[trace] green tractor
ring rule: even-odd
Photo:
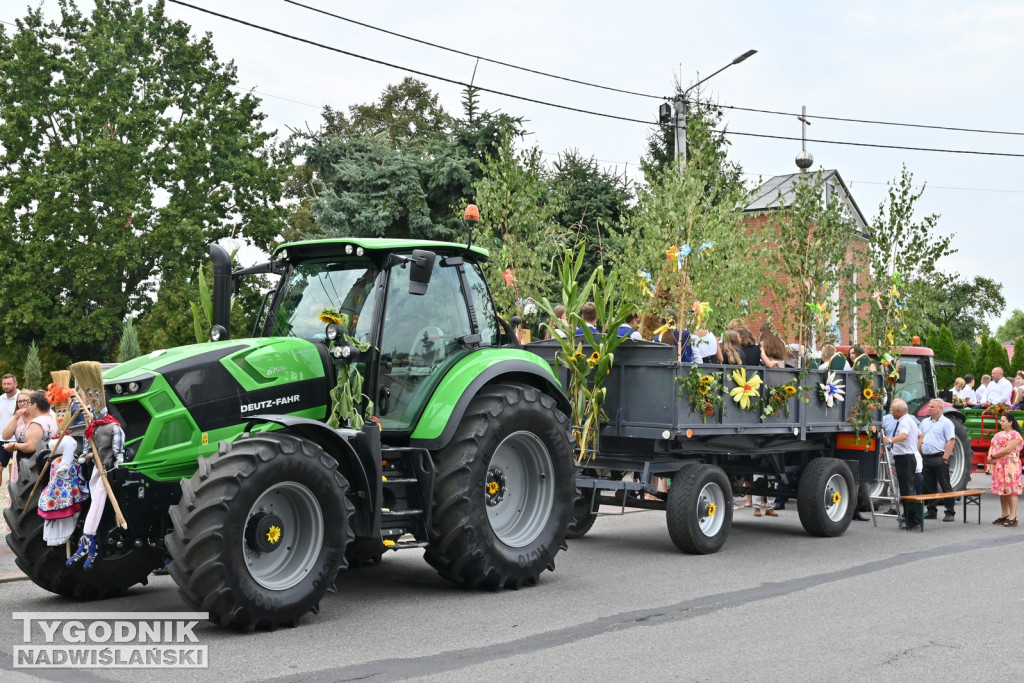
[[[231,272],[227,253],[214,245],[213,342],[154,352],[111,369],[104,378],[109,410],[126,430],[124,463],[109,474],[128,529],[117,526],[109,509],[97,535],[101,550],[92,570],[65,567],[66,547],[44,545],[33,484],[46,467],[44,453],[25,461],[22,478],[11,486],[8,541],[20,568],[39,586],[66,597],[95,598],[120,595],[171,559],[169,570],[185,602],[222,625],[249,630],[291,625],[318,606],[344,567],[378,563],[385,551],[422,547],[426,561],[448,580],[495,590],[533,585],[564,544],[575,488],[568,404],[546,362],[519,347],[509,326],[497,316],[481,270],[485,251],[451,243],[378,239],[327,239],[281,245],[267,263]],[[259,311],[252,339],[231,339],[229,331],[231,288],[245,276],[278,278]],[[343,406],[340,428],[327,425],[338,400]],[[324,309],[335,309],[340,320],[325,325],[319,318]]]

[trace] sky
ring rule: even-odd
[[[989,134],[811,119],[809,139],[1011,154],[1017,157],[913,151],[807,142],[816,168],[837,169],[869,222],[904,164],[926,188],[917,215],[939,214],[938,232],[952,235],[956,252],[939,266],[968,278],[981,274],[1003,283],[1007,306],[1002,318],[1024,306],[1019,274],[1024,236],[1015,225],[1024,208],[1024,128],[1020,79],[1024,64],[1018,37],[1024,33],[1024,3],[916,1],[838,3],[670,2],[454,2],[358,2],[307,0],[301,2],[359,22],[485,58],[652,97],[610,91],[554,79],[447,52],[324,15],[281,0],[188,0],[189,4],[403,68],[393,68],[268,33],[168,1],[166,14],[191,25],[196,35],[210,33],[219,58],[236,64],[241,88],[256,90],[271,129],[318,127],[323,105],[339,109],[376,100],[385,87],[411,74],[429,84],[449,112],[460,114],[462,86],[410,72],[414,70],[464,83],[475,77],[475,85],[550,103],[654,123],[661,97],[670,96],[676,81],[688,86],[752,48],[759,53],[713,77],[703,87],[704,95],[724,106],[785,112],[784,116],[725,109],[731,158],[742,166],[750,183],[794,171],[800,141],[741,136],[736,133],[800,137],[801,125],[794,116],[805,106],[809,115],[1009,132],[1015,134]],[[483,108],[526,117],[527,144],[541,148],[548,163],[570,148],[635,177],[651,126],[545,106],[485,92],[480,97]],[[1,0],[0,21],[11,22],[24,12],[24,0]],[[56,0],[42,0],[44,11],[56,17]]]

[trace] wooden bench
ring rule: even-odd
[[[981,496],[984,492],[983,490],[971,489],[967,490],[917,495],[909,495],[901,496],[901,501],[910,505],[917,505],[920,512],[922,534],[924,530],[925,503],[933,501],[937,501],[955,498],[963,498],[963,522],[967,523],[967,504],[978,506],[978,523],[981,524]]]

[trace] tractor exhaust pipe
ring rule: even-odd
[[[213,266],[213,280],[211,328],[221,327],[219,340],[230,339],[230,307],[232,280],[231,275],[231,260],[227,251],[218,244],[210,244],[210,255]]]

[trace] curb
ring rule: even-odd
[[[12,571],[10,572],[0,572],[0,584],[24,580],[28,579],[27,575],[19,571]]]

